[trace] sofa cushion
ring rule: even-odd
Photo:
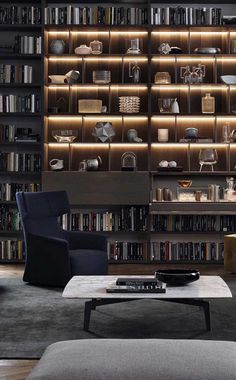
[[[90,339],[88,340],[76,340],[59,342],[51,345],[47,348],[41,359],[26,380],[148,380],[236,380],[236,342],[189,340],[129,339]]]
[[[103,275],[107,274],[107,252],[98,250],[90,249],[79,249],[75,250],[70,250],[69,252],[71,267],[71,276],[80,275]]]

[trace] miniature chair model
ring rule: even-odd
[[[63,229],[58,222],[59,217],[70,212],[70,207],[66,191],[55,191],[53,192],[45,192],[31,193],[19,192],[15,194],[23,228],[26,254],[26,258],[25,271],[23,277],[23,281],[33,284],[61,287],[65,286],[72,276],[77,275],[103,275],[107,274],[108,267],[107,246],[106,237],[88,232],[68,231]]]

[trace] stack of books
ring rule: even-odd
[[[40,191],[40,184],[38,183],[0,183],[0,201],[15,201],[16,199],[15,194],[16,196],[16,192],[35,192]]]
[[[20,54],[41,54],[42,50],[42,37],[40,36],[17,35],[16,35],[15,38],[14,48],[14,52]]]
[[[10,208],[7,206],[1,206],[0,209],[0,231],[17,231],[21,230],[21,226],[19,213],[17,209]]]
[[[4,240],[0,241],[0,259],[3,260],[23,260],[25,255],[24,242],[20,240]]]
[[[19,153],[13,152],[3,153],[4,152],[0,153],[0,171],[9,172],[15,171],[16,172],[39,172],[41,169],[41,156],[40,154],[24,153]]]
[[[107,293],[165,293],[166,291],[166,285],[154,278],[137,278],[139,277],[134,278],[130,277],[131,278],[118,278],[115,285],[111,286],[106,289]]]
[[[208,242],[204,241],[194,242],[178,242],[163,241],[159,242],[151,242],[151,260],[164,261],[173,261],[171,260],[180,261],[222,261],[224,256],[224,243]]]
[[[55,24],[68,25],[72,24],[77,25],[95,25],[99,24],[112,25],[143,25],[148,24],[148,8],[126,7],[104,7],[100,6],[88,7],[80,7],[68,5],[63,7],[51,7],[45,8],[45,24]]]
[[[179,232],[234,232],[236,229],[236,219],[234,215],[152,215],[151,231],[158,232],[162,231]]]
[[[102,210],[98,212],[86,211],[80,212],[72,211],[70,217],[64,218],[64,228],[70,228],[71,230],[90,231],[109,231],[147,231],[147,224],[148,214],[146,206],[132,206],[130,207],[123,207],[119,210],[112,212],[106,210]]]
[[[1,6],[0,9],[0,24],[19,25],[36,25],[41,24],[42,19],[41,15],[42,17],[41,7],[33,6],[22,6],[12,5],[10,6]]]
[[[7,94],[9,95],[1,94],[0,95],[0,112],[10,113],[11,112],[25,112],[36,113],[40,112],[40,96],[37,94],[21,95]]]
[[[108,244],[108,251],[109,259],[112,260],[131,260],[140,261],[147,260],[147,244],[144,242],[117,242],[119,241],[113,242],[109,241]]]
[[[29,65],[24,65],[18,64],[14,65],[8,64],[0,64],[0,83],[4,84],[11,83],[32,83],[32,79],[33,67]]]
[[[151,24],[154,25],[222,25],[222,8],[210,8],[202,7],[204,8],[182,7],[168,7],[162,8],[159,7],[155,8],[151,8]]]

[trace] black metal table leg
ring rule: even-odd
[[[90,318],[91,314],[92,306],[93,301],[87,301],[86,303],[85,301],[84,316],[84,330],[87,331],[89,330]]]
[[[135,299],[92,299],[91,301],[87,301],[85,302],[84,315],[84,330],[87,331],[89,330],[90,319],[91,315],[91,311],[96,309],[97,306],[110,305],[110,304],[128,302],[129,302]]]
[[[209,332],[211,329],[211,324],[210,309],[210,305],[208,301],[199,299],[158,299],[156,300],[162,301],[176,303],[189,305],[196,306],[203,308],[204,312],[206,327]]]
[[[209,302],[205,301],[202,301],[202,306],[204,310],[205,319],[206,325],[208,331],[211,331],[211,321],[210,310],[210,306]]]

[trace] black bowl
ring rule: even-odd
[[[199,279],[200,275],[199,271],[195,270],[176,269],[170,270],[172,269],[168,270],[162,270],[155,272],[155,276],[159,281],[169,284],[167,285],[180,286],[185,285],[189,283],[193,282]]]

